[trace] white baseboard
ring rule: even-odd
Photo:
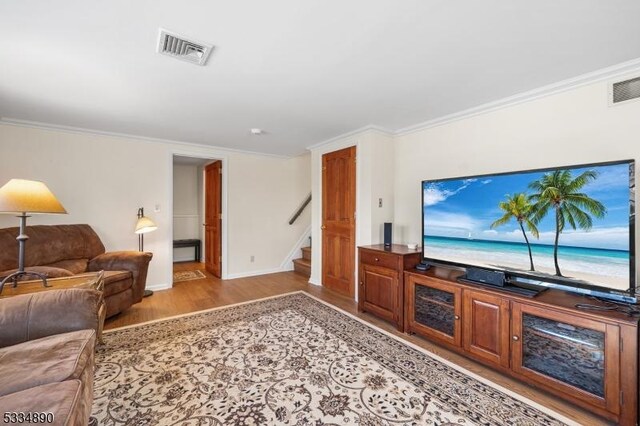
[[[310,278],[308,282],[313,285],[320,286],[322,286],[322,283],[313,278]]]
[[[165,290],[172,288],[172,285],[170,284],[154,284],[152,285],[146,285],[145,289],[148,290],[156,291]]]
[[[293,269],[293,259],[300,257],[300,251],[302,247],[305,247],[311,232],[311,226],[309,226],[303,233],[299,239],[295,244],[285,259],[281,264],[280,267],[261,270],[226,274],[223,278],[225,280],[229,280],[275,273],[281,272],[292,271]],[[193,261],[193,257],[185,257],[181,256],[179,257],[174,257],[174,262],[185,261]],[[153,290],[156,288],[148,287],[146,287]]]
[[[227,280],[240,278],[251,277],[261,275],[276,273],[286,271],[281,268],[274,268],[268,269],[255,271],[243,272],[239,273],[227,274],[226,278]]]

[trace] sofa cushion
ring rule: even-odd
[[[105,298],[110,296],[124,291],[131,287],[133,283],[131,271],[105,271],[104,274],[104,294],[103,292]]]
[[[95,345],[95,330],[79,330],[29,341],[0,349],[0,396],[22,391],[37,386],[73,379],[78,379],[83,371],[91,362],[93,355],[92,351]]]
[[[49,425],[54,425],[67,426],[84,424],[83,411],[76,408],[81,402],[82,398],[82,383],[78,380],[69,380],[59,383],[52,383],[35,387],[0,397],[0,413],[28,413],[33,412],[53,414],[53,422],[43,421],[38,423]],[[23,424],[37,424],[34,422],[26,422]]]
[[[43,225],[27,226],[26,233],[29,237],[25,257],[25,266],[36,266],[53,264],[62,260],[75,259],[91,259],[105,252],[105,247],[96,233],[89,225],[83,224],[75,225]],[[0,229],[0,253],[0,270],[7,270],[18,266],[18,246],[15,239],[19,233],[18,227]]]
[[[44,274],[49,278],[56,278],[73,276],[75,274],[68,270],[56,267],[46,266],[34,266],[30,267],[26,267],[24,271],[29,271]],[[0,278],[3,278],[13,273],[18,271],[18,269],[13,269],[1,272],[0,273]],[[26,275],[19,278],[20,281],[37,279],[37,277]]]
[[[89,259],[69,259],[60,261],[45,266],[64,269],[69,271],[73,274],[78,274],[86,272]]]

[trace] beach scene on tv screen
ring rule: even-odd
[[[630,215],[630,164],[625,163],[597,166],[514,173],[484,177],[423,182],[424,236],[424,254],[427,258],[503,270],[576,283],[626,290],[630,285],[629,227]]]

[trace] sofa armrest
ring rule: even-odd
[[[102,270],[109,271],[131,271],[133,278],[133,303],[141,302],[145,288],[149,262],[152,260],[152,253],[131,251],[117,251],[115,252],[108,252],[100,255],[90,260],[88,267],[88,271],[98,271]]]
[[[103,301],[103,296],[100,291],[89,289],[60,289],[16,296],[0,299],[0,348],[56,334],[86,329],[98,330],[100,326],[99,321],[99,309]]]

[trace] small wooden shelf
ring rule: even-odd
[[[362,246],[358,248],[359,260],[359,280],[358,309],[362,312],[367,312],[394,323],[399,331],[404,331],[404,282],[403,275],[404,271],[415,267],[421,259],[421,251],[408,249],[405,245],[395,245],[388,247],[382,245]]]

